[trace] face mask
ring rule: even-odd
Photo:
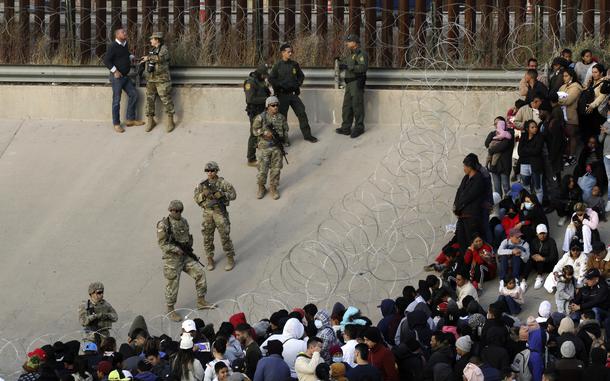
[[[333,363],[341,363],[343,360],[343,358],[341,357],[333,357],[332,359]]]
[[[529,203],[528,202],[524,203],[524,206],[526,210],[531,210],[533,207],[533,203]]]
[[[322,323],[321,321],[316,319],[314,322],[315,327],[318,329],[322,328]]]
[[[456,354],[456,360],[459,360],[461,357],[459,354]]]

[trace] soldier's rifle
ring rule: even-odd
[[[198,263],[203,267],[206,267],[200,261],[200,257],[196,256],[193,250],[192,244],[193,238],[191,234],[189,234],[189,243],[181,243],[175,240],[172,229],[171,225],[171,221],[169,221],[169,216],[166,221],[169,238],[169,243],[178,246],[186,256],[190,257]]]

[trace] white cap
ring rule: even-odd
[[[540,303],[538,311],[538,315],[540,315],[536,318],[536,322],[543,323],[547,321],[551,314],[552,306],[550,302],[546,300]]]
[[[196,325],[194,321],[189,319],[188,320],[184,320],[182,323],[182,328],[185,332],[189,332],[196,331]]]
[[[191,335],[187,333],[183,333],[181,337],[180,344],[180,349],[192,349],[193,347],[193,339]]]
[[[546,225],[542,224],[538,224],[536,228],[536,234],[544,233],[548,233],[548,229],[547,229]]]

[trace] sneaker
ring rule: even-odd
[[[534,288],[535,290],[539,289],[543,286],[544,280],[542,276],[540,275],[539,274],[536,278]]]
[[[435,271],[435,264],[432,264],[424,266],[424,271],[429,272]]]
[[[499,292],[501,292],[501,291],[504,287],[504,282],[505,281],[501,280],[499,282]]]
[[[605,210],[606,212],[610,212],[610,200],[609,200],[606,205]]]
[[[567,219],[566,217],[560,217],[557,223],[557,226],[561,227],[564,226]]]
[[[519,288],[520,287],[523,293],[525,293],[528,287],[527,283],[528,282],[524,279],[523,278],[519,284]]]

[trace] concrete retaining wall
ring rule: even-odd
[[[0,87],[0,104],[2,104],[3,118],[20,119],[61,119],[91,121],[110,121],[111,103],[111,88],[107,86],[45,86],[8,85]],[[490,97],[497,98],[491,101],[502,115],[516,98],[515,92],[475,91],[403,90],[366,90],[366,124],[396,124],[421,108],[416,99],[420,99],[423,91],[432,91],[438,95],[433,100],[439,103],[439,109],[457,109],[462,113],[478,113],[482,107],[489,107]],[[178,122],[199,122],[242,123],[246,117],[243,91],[239,88],[182,87],[173,89]],[[310,124],[336,124],[341,122],[341,110],[343,90],[325,89],[305,89],[302,93],[302,98],[307,108]],[[140,94],[139,115],[143,115],[144,97],[143,89],[139,89]],[[162,105],[157,101],[157,115],[161,115]],[[295,122],[294,114],[290,113],[289,121]]]

